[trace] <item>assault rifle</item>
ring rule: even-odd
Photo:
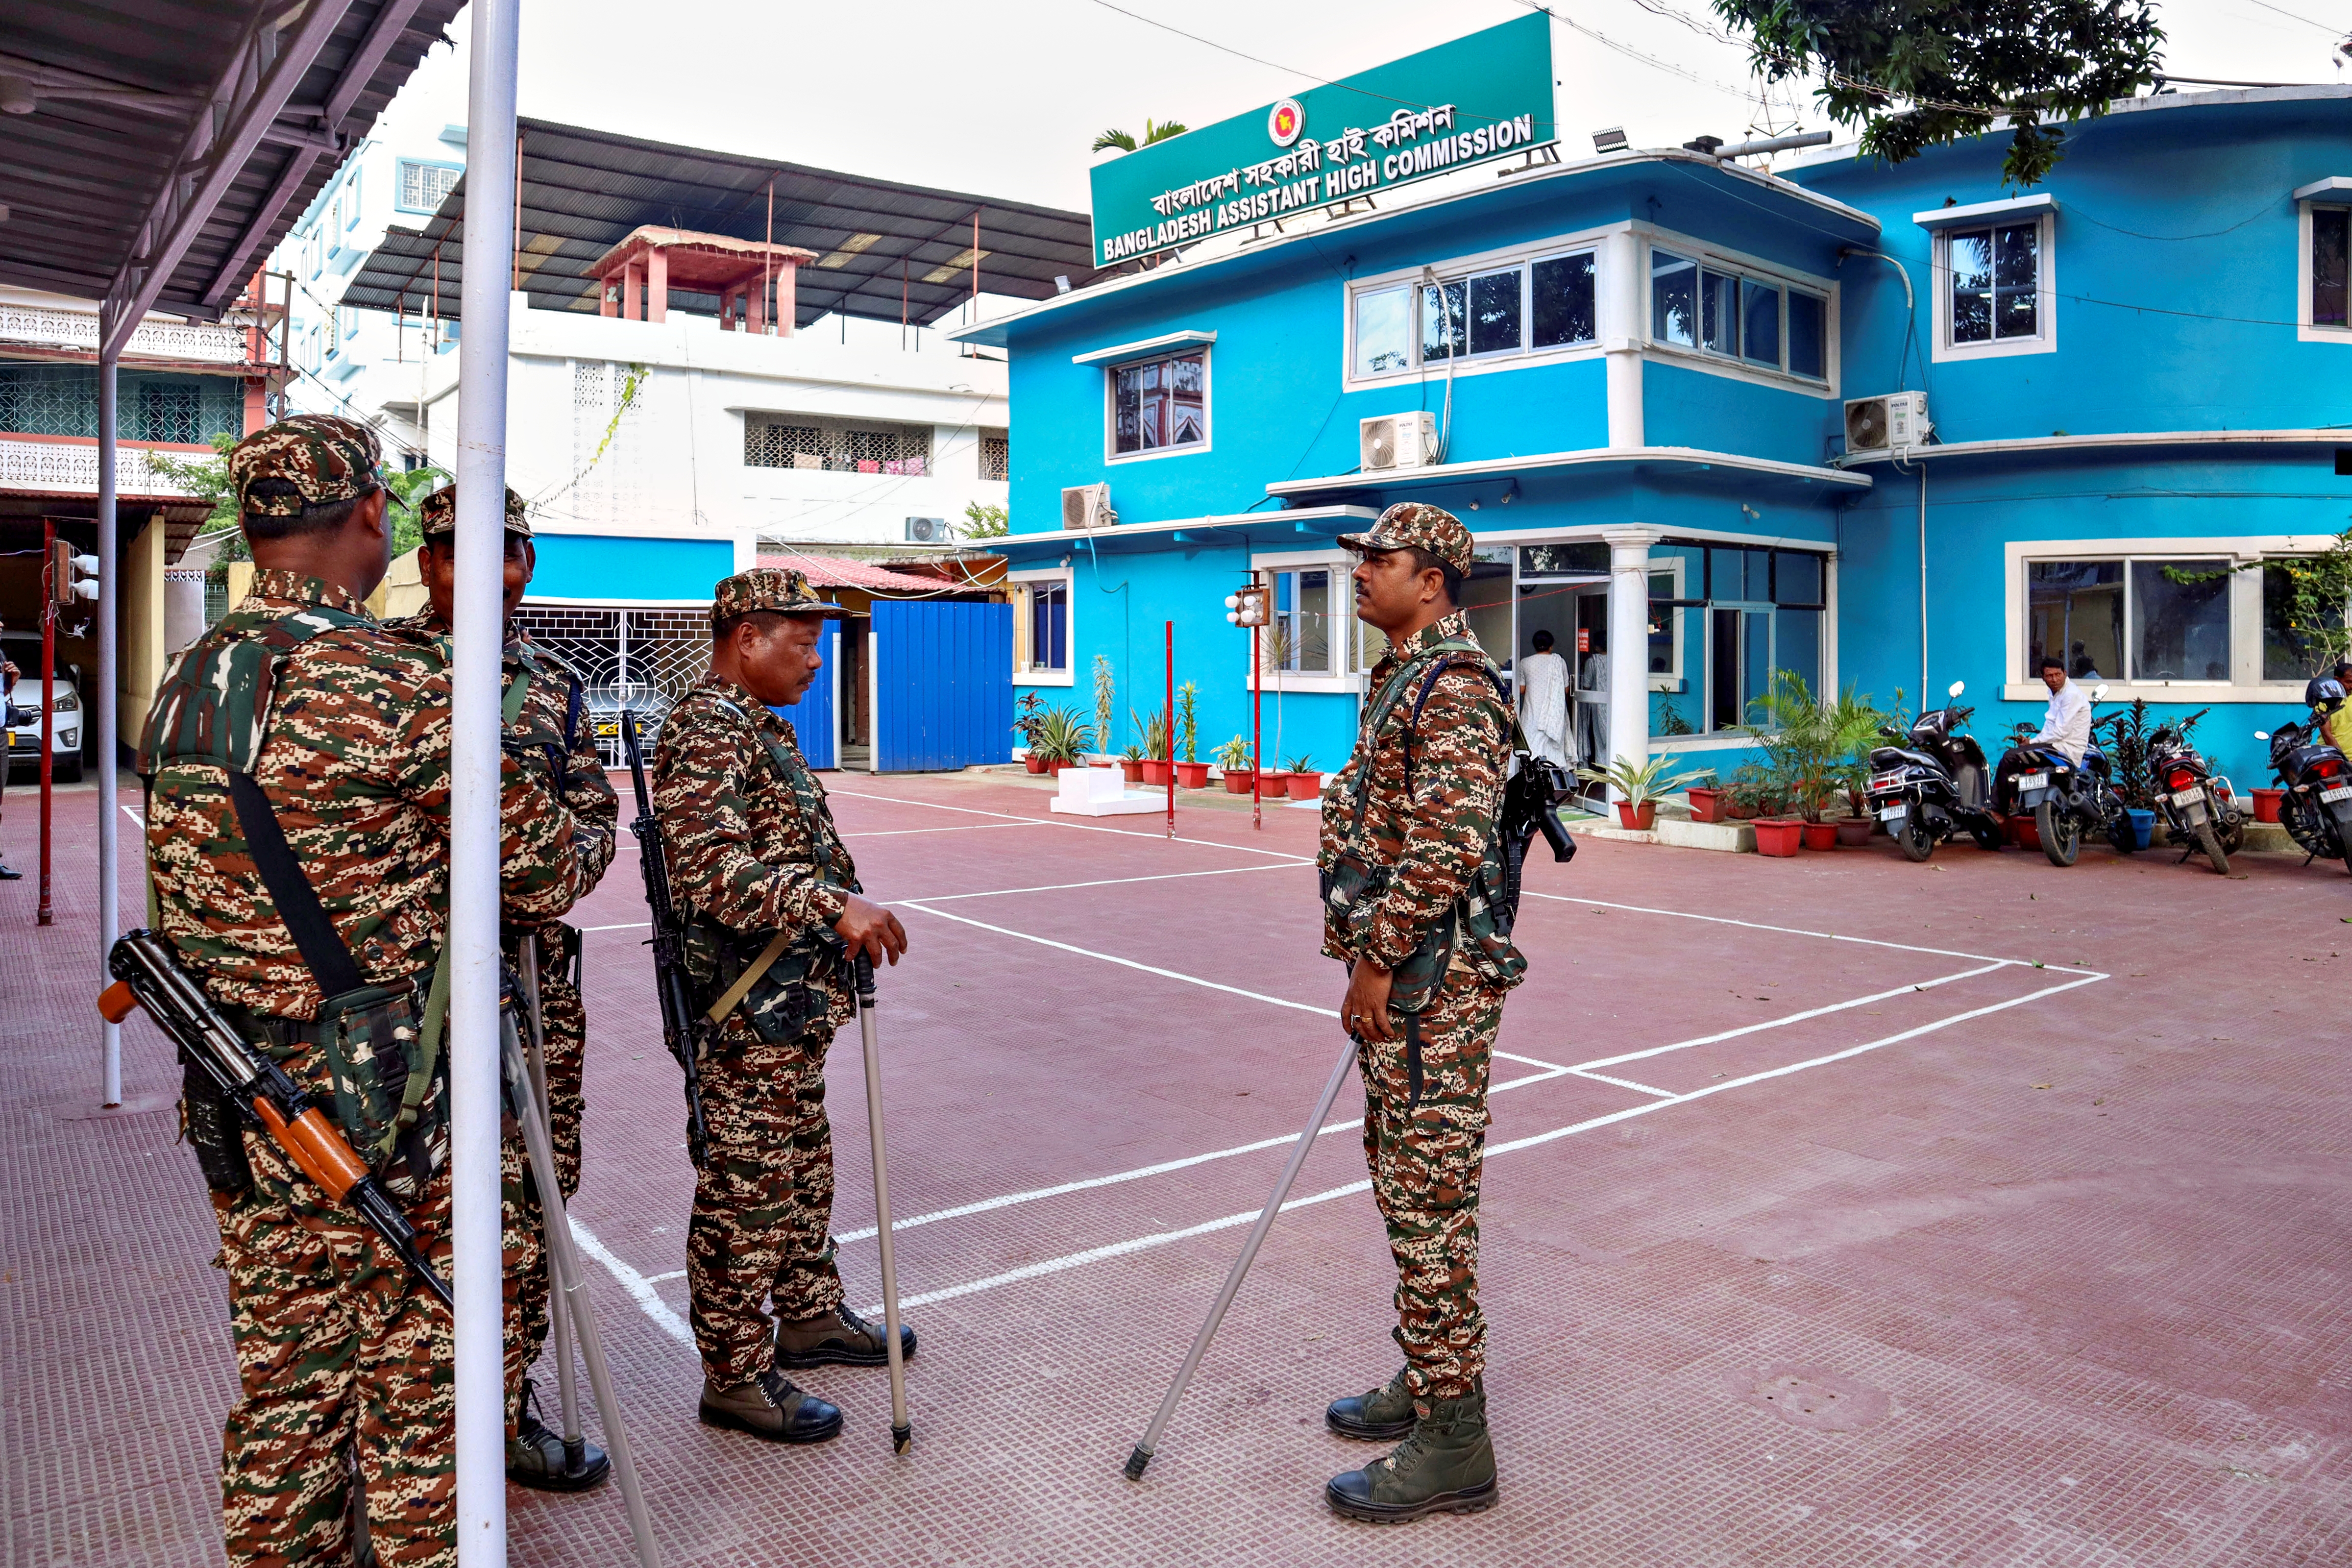
[[[334,1124],[280,1066],[255,1047],[220,1010],[160,934],[142,927],[115,942],[107,963],[117,982],[101,994],[98,1009],[109,1022],[120,1023],[136,1007],[143,1007],[187,1059],[211,1078],[243,1121],[266,1131],[299,1170],[336,1202],[348,1205],[446,1305],[455,1308],[450,1288],[435,1271],[418,1246],[418,1233]]]
[[[1533,838],[1539,833],[1549,847],[1556,863],[1570,861],[1577,847],[1559,817],[1557,805],[1572,793],[1573,784],[1566,769],[1523,748],[1517,752],[1518,766],[1505,784],[1497,820],[1506,879],[1504,906],[1517,915],[1523,863]]]
[[[634,712],[625,710],[620,716],[621,734],[633,779],[637,815],[630,828],[637,842],[652,932],[651,940],[665,1045],[682,1068],[688,1116],[688,1155],[698,1171],[707,1156],[708,1130],[701,1100],[698,1061],[708,1035],[716,1032],[695,1009],[686,960],[685,930],[670,894],[666,843],[651,805]]]

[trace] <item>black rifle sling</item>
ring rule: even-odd
[[[354,957],[323,910],[314,889],[293,854],[278,818],[257,782],[248,773],[231,770],[228,774],[230,795],[243,837],[281,919],[326,998],[360,990],[365,983]]]

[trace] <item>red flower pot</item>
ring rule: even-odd
[[[1261,769],[1258,773],[1260,796],[1265,800],[1286,798],[1289,774],[1284,771],[1269,769]]]
[[[1144,771],[1147,765],[1143,761],[1122,759],[1119,764],[1122,770],[1124,782],[1129,784],[1137,784],[1144,782]]]
[[[1025,755],[1024,762],[1027,772],[1033,774],[1043,774],[1048,772],[1049,764],[1045,758],[1033,750]]]
[[[1654,827],[1656,808],[1654,802],[1644,801],[1638,806],[1622,801],[1616,803],[1616,811],[1622,826],[1629,830],[1648,831]]]
[[[1833,824],[1837,844],[1842,847],[1858,847],[1866,846],[1877,826],[1874,819],[1865,816],[1843,818]]]
[[[1723,821],[1723,791],[1717,788],[1694,787],[1687,792],[1693,822],[1712,823]]]
[[[1202,789],[1206,787],[1210,764],[1194,762],[1177,762],[1172,764],[1179,787],[1190,789]]]
[[[1222,775],[1224,787],[1228,793],[1237,795],[1249,795],[1253,794],[1255,776],[1254,770],[1241,769],[1226,769]]]
[[[1146,786],[1163,787],[1171,782],[1170,763],[1167,759],[1146,759],[1139,763],[1141,781]]]
[[[2006,823],[2011,841],[2016,847],[2024,849],[2037,849],[2041,847],[2036,821],[2032,815],[2022,814],[2006,818]]]
[[[1289,798],[1296,800],[1314,800],[1321,792],[1323,775],[1319,772],[1307,771],[1294,771],[1287,775],[1287,787]]]
[[[1759,855],[1782,858],[1793,858],[1801,845],[1804,824],[1801,820],[1788,819],[1758,818],[1754,823],[1757,851]]]
[[[2258,788],[2252,790],[2254,820],[2263,823],[2277,823],[2280,819],[2280,808],[2284,791],[2278,788]]]
[[[1833,823],[1809,823],[1802,824],[1801,834],[1803,847],[1809,850],[1831,850],[1838,847],[1840,840],[1837,826]]]

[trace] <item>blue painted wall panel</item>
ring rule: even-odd
[[[734,542],[730,539],[656,538],[546,533],[534,539],[537,563],[527,604],[542,600],[667,600],[709,605],[716,584],[734,572]]]
[[[872,639],[877,682],[876,762],[883,772],[950,770],[1011,760],[1013,716],[1011,605],[1000,604],[875,601]]]
[[[838,623],[827,622],[822,637],[824,664],[800,703],[771,710],[792,725],[804,759],[813,769],[831,769],[837,766],[837,730],[833,689],[839,646]]]

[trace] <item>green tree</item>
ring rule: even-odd
[[[975,539],[1003,537],[1009,533],[1009,512],[1007,508],[973,501],[968,503],[964,512],[965,521],[957,531],[963,539]]]
[[[1710,0],[1715,13],[1748,37],[1753,68],[1769,80],[1818,75],[1816,96],[1830,117],[1845,125],[1861,124],[1861,152],[1888,163],[1904,162],[1928,148],[1989,132],[2003,117],[2012,132],[2001,172],[2008,184],[2025,188],[2042,181],[2063,154],[2065,121],[2095,117],[2156,79],[2163,38],[2153,0]]]
[[[178,458],[163,453],[151,453],[151,467],[186,493],[210,503],[211,512],[198,530],[199,537],[238,530],[239,518],[227,473],[226,455],[240,437],[223,432],[211,437],[215,457]],[[387,488],[403,505],[392,510],[394,555],[415,549],[423,542],[415,507],[426,494],[450,481],[448,472],[428,465],[411,470],[384,472]],[[242,535],[236,534],[216,553],[215,564],[249,558]]]
[[[1144,121],[1145,133],[1140,142],[1131,134],[1122,130],[1109,129],[1099,134],[1091,144],[1091,152],[1099,153],[1115,148],[1126,152],[1136,152],[1139,146],[1150,145],[1186,133],[1189,127],[1178,121],[1156,122],[1148,118]]]

